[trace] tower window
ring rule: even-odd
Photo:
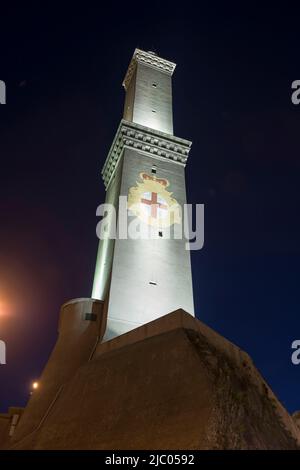
[[[157,84],[156,83],[152,83],[152,87],[156,88],[157,86]]]
[[[152,113],[157,113],[155,112],[157,111],[152,109]]]
[[[97,315],[93,313],[86,313],[85,316],[85,320],[92,321],[96,321],[97,319]]]
[[[157,167],[155,166],[153,166],[151,172],[154,174],[156,174],[157,170]]]
[[[163,232],[161,231],[158,232],[159,236],[159,237],[163,237]]]
[[[150,281],[149,284],[151,285],[155,285],[156,287],[157,283],[153,281]]]

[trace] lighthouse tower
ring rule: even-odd
[[[117,225],[121,224],[121,215],[118,209],[120,195],[128,202],[127,220],[129,224],[134,220],[140,223],[141,230],[147,228],[148,237],[123,237],[100,239],[95,271],[92,298],[108,302],[107,326],[104,341],[120,335],[180,308],[194,315],[190,253],[187,249],[187,239],[173,235],[182,222],[184,205],[186,201],[185,175],[184,170],[192,142],[173,136],[172,81],[175,64],[158,56],[154,53],[136,49],[134,53],[123,82],[126,93],[123,118],[117,131],[102,171],[103,179],[107,192],[106,203],[111,204],[117,209]]]

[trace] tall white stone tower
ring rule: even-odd
[[[92,298],[103,300],[108,299],[107,325],[104,340],[108,340],[180,308],[194,315],[190,253],[186,248],[186,239],[174,239],[174,232],[176,224],[180,223],[180,214],[168,219],[171,207],[182,206],[186,203],[185,177],[184,171],[191,145],[189,141],[173,136],[172,95],[172,76],[176,64],[159,57],[154,53],[136,49],[132,58],[123,83],[126,93],[124,112],[123,116],[102,171],[103,178],[107,193],[106,202],[118,207],[119,196],[125,196],[128,200],[128,222],[138,218],[141,225],[149,227],[150,239],[132,239],[100,240],[96,264]]]

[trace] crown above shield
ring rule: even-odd
[[[155,176],[149,175],[146,173],[141,173],[140,175],[141,179],[146,180],[151,180],[156,182],[160,184],[165,187],[169,186],[169,183],[167,179],[161,178],[156,178]]]

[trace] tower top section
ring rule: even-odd
[[[128,68],[127,72],[123,81],[123,85],[126,91],[127,91],[129,84],[134,73],[137,65],[139,63],[160,71],[169,75],[172,76],[176,66],[176,64],[160,57],[154,52],[150,51],[147,52],[140,49],[136,48]]]
[[[172,82],[172,77],[176,64],[160,57],[154,52],[150,51],[146,52],[136,48],[129,65],[123,84],[126,93],[124,106],[123,119],[129,122],[135,123],[154,130],[173,135]]]

